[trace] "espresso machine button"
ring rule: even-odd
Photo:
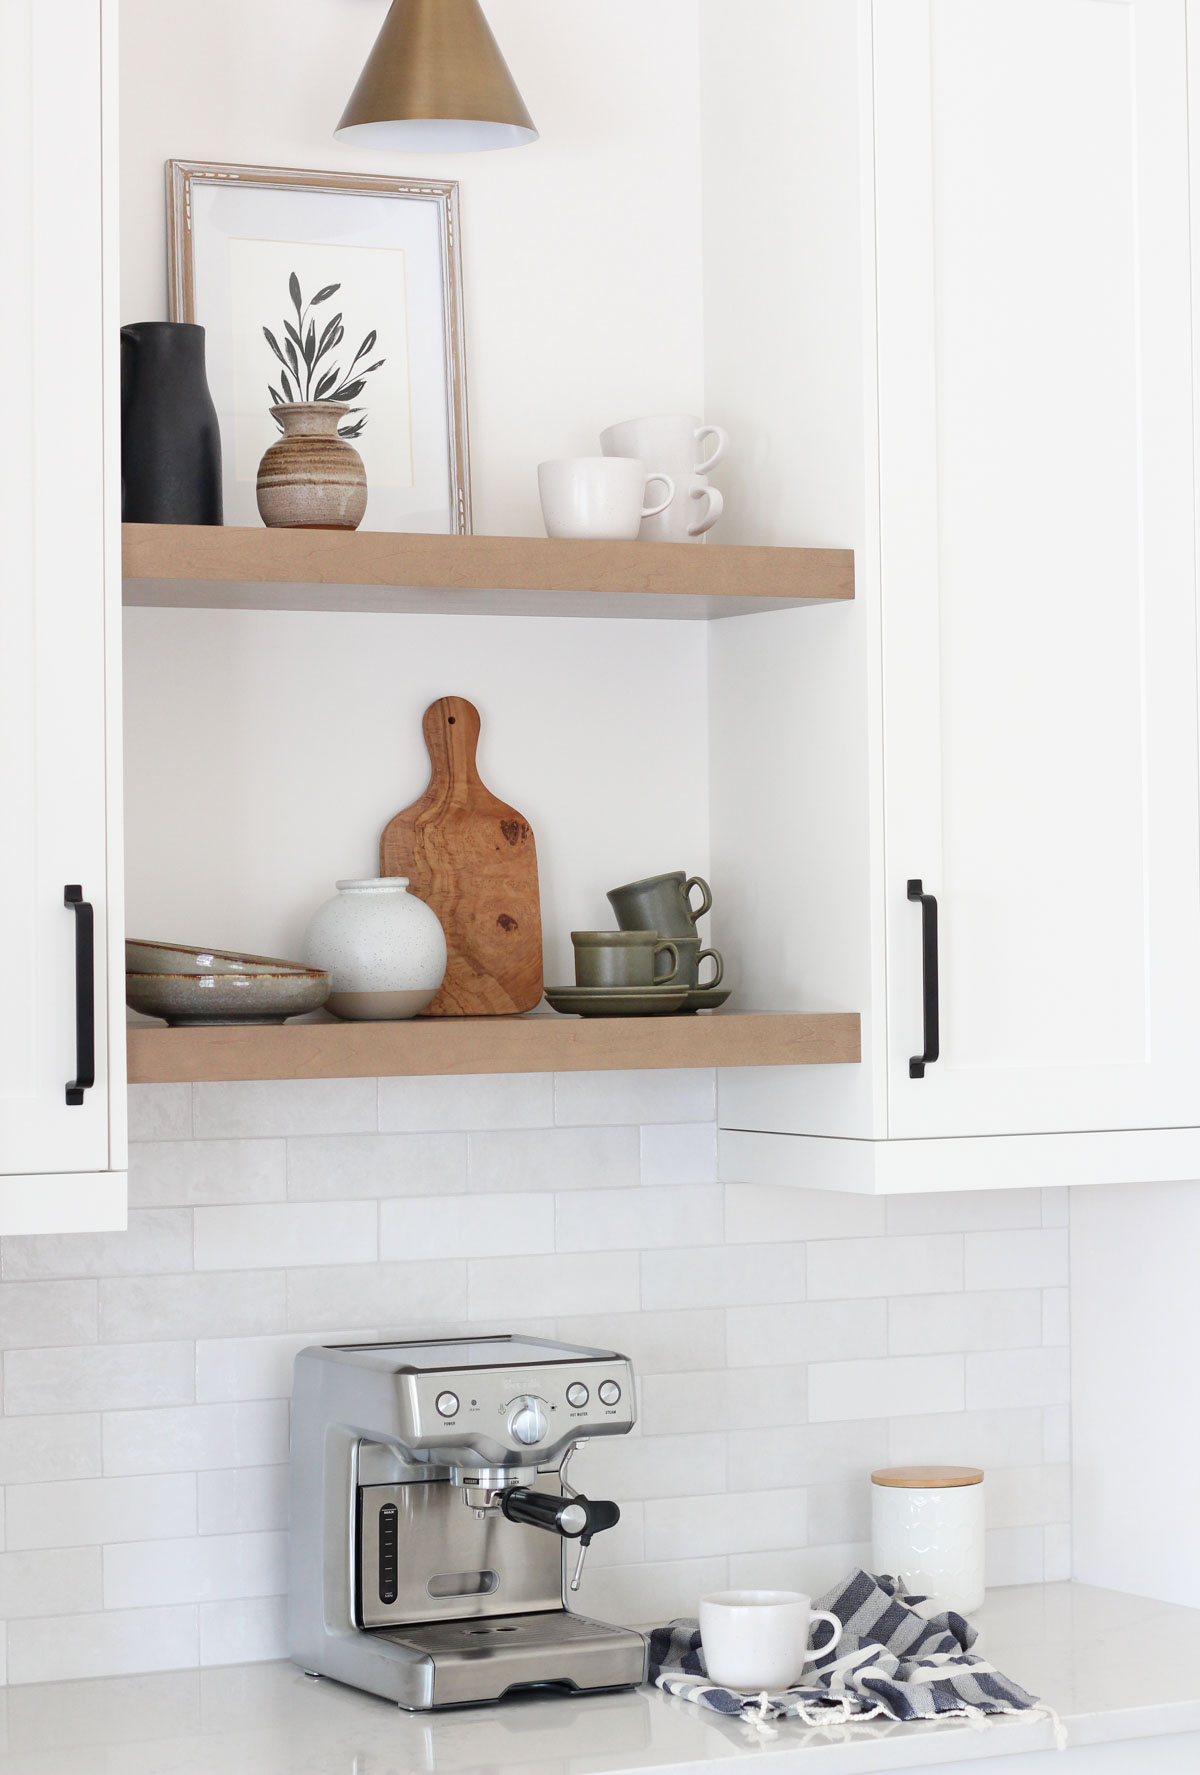
[[[587,1386],[580,1382],[576,1382],[569,1385],[566,1392],[567,1401],[573,1408],[581,1409],[587,1405],[590,1396]]]
[[[510,1431],[516,1440],[526,1446],[532,1446],[542,1440],[547,1430],[547,1418],[541,1402],[532,1396],[527,1396],[514,1401],[509,1421]]]
[[[441,1416],[448,1419],[456,1417],[460,1406],[460,1402],[457,1396],[451,1391],[444,1391],[437,1396],[436,1402],[436,1409]]]
[[[601,1382],[598,1388],[598,1395],[601,1402],[607,1406],[615,1406],[621,1400],[621,1388],[616,1381],[609,1379]]]

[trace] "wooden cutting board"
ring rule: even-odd
[[[412,892],[436,911],[447,937],[448,963],[445,981],[423,1016],[466,1016],[510,1014],[533,1010],[543,994],[542,941],[536,853],[533,831],[522,815],[491,793],[481,781],[475,762],[481,717],[464,697],[445,697],[432,704],[423,715],[423,731],[431,763],[431,779],[423,797],[388,823],[380,844],[380,874],[408,876]]]

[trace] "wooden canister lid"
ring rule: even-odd
[[[885,1487],[913,1489],[933,1489],[968,1486],[982,1483],[984,1472],[979,1468],[956,1466],[902,1466],[876,1470],[871,1474],[872,1483]]]

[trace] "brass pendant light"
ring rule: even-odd
[[[489,150],[523,145],[538,140],[536,130],[477,0],[394,0],[334,136],[338,139],[370,147],[410,152],[454,152]]]

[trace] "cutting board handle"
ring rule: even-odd
[[[451,799],[457,801],[471,785],[478,783],[477,749],[481,726],[479,713],[473,704],[460,696],[449,696],[439,699],[428,707],[423,718],[423,731],[434,777],[447,779],[451,788]]]

